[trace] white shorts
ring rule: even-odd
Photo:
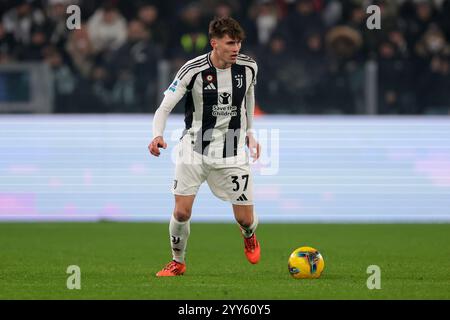
[[[218,163],[194,151],[189,135],[187,133],[181,140],[177,147],[176,164],[174,182],[172,189],[173,194],[178,195],[196,195],[202,183],[206,180],[210,189],[216,197],[233,204],[242,205],[253,205],[253,178],[248,161],[243,162],[225,163]]]

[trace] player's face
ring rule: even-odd
[[[211,43],[213,48],[216,52],[219,59],[223,61],[227,64],[231,64],[236,63],[237,57],[241,47],[241,40],[230,38],[227,34],[225,36],[219,39],[213,39]]]

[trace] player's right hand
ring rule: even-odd
[[[165,143],[163,137],[161,136],[157,136],[159,137],[155,137],[149,145],[148,148],[151,154],[159,158],[160,152],[159,148],[167,149],[167,143]]]

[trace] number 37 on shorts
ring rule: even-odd
[[[249,164],[229,167],[216,167],[203,164],[199,165],[191,165],[187,166],[180,164],[176,167],[175,180],[177,181],[176,186],[173,190],[173,193],[179,195],[195,195],[201,185],[205,180],[214,195],[219,198],[230,203],[240,205],[253,205],[253,184],[252,175]]]
[[[227,168],[214,170],[212,177],[207,179],[209,185],[212,191],[216,196],[233,204],[242,205],[249,205],[253,204],[253,186],[252,175],[248,167],[243,167]]]

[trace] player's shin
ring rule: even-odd
[[[173,258],[176,262],[184,263],[187,243],[190,232],[190,220],[185,221],[181,222],[179,221],[172,215],[169,226],[170,240]]]

